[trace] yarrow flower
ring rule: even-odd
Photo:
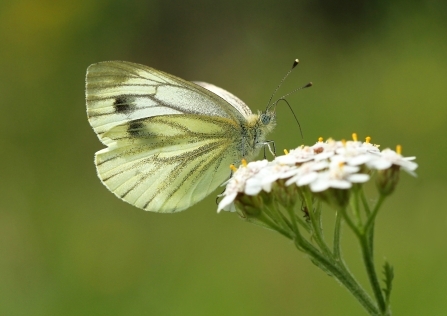
[[[222,210],[237,212],[245,221],[277,232],[292,241],[297,249],[307,254],[315,265],[344,285],[371,315],[390,315],[389,299],[392,287],[393,275],[393,267],[388,263],[384,263],[384,287],[382,288],[374,267],[373,252],[375,219],[385,199],[394,191],[399,179],[401,169],[414,176],[418,165],[413,161],[416,157],[402,157],[401,146],[397,146],[396,151],[389,149],[380,150],[378,145],[372,144],[370,136],[363,142],[358,141],[354,133],[351,141],[328,139],[325,143],[321,137],[313,146],[302,146],[291,150],[269,162],[265,160],[248,163],[244,160],[238,169],[232,164],[233,175],[226,183],[226,187],[218,207],[218,213]],[[361,286],[351,276],[342,257],[341,244],[342,226],[350,228],[359,242],[367,275],[375,294],[376,304],[373,303]],[[323,203],[335,209],[332,245],[328,245],[324,233]],[[375,200],[367,199],[362,186],[371,179],[375,180],[379,195]]]
[[[414,172],[418,165],[411,161],[416,159],[416,157],[401,157],[401,148],[399,145],[396,152],[390,149],[386,149],[382,151],[380,156],[376,159],[372,160],[367,163],[367,166],[373,169],[382,170],[387,169],[393,166],[399,166],[405,171],[413,176],[417,176]]]
[[[312,182],[310,184],[310,188],[312,192],[321,192],[326,190],[330,188],[339,189],[347,189],[351,188],[353,183],[361,183],[365,182],[369,180],[369,175],[365,174],[357,173],[361,169],[356,166],[352,166],[345,164],[337,159],[333,158],[330,163],[328,169],[319,173],[317,178]]]
[[[234,174],[227,182],[226,189],[223,194],[224,198],[220,202],[218,208],[219,213],[222,209],[229,210],[233,210],[234,212],[234,207],[230,207],[230,205],[234,200],[239,193],[245,191],[247,181],[249,180],[261,170],[268,164],[268,160],[256,161],[252,162],[248,164],[244,159],[241,167],[237,169],[232,165],[232,170],[236,172]],[[255,195],[253,194],[247,194],[250,195]]]
[[[235,211],[234,202],[240,197],[245,196],[254,197],[263,192],[272,195],[272,188],[275,184],[284,187],[294,186],[298,190],[307,190],[326,201],[334,201],[330,195],[337,193],[336,206],[346,205],[350,190],[353,186],[362,184],[370,180],[372,171],[378,171],[378,176],[376,182],[380,192],[385,195],[390,194],[394,189],[398,180],[398,172],[400,167],[415,177],[414,170],[418,167],[414,161],[415,157],[401,157],[401,146],[397,146],[397,151],[387,149],[380,151],[378,146],[370,143],[371,138],[367,137],[365,142],[357,141],[357,135],[353,134],[353,141],[336,141],[329,138],[325,143],[321,137],[318,142],[311,146],[301,146],[289,152],[285,149],[285,155],[279,156],[270,162],[264,160],[247,163],[245,162],[237,169],[233,166],[234,175],[226,182],[226,189],[218,206],[218,213],[222,210]],[[262,200],[252,198],[250,204],[262,206]],[[338,191],[343,190],[342,196]]]

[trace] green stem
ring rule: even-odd
[[[311,232],[308,222],[306,222],[302,219],[296,214],[295,213],[295,217],[294,217],[298,224],[299,224],[309,233]]]
[[[373,236],[373,228],[374,220],[382,203],[385,197],[381,196],[375,207],[373,211],[369,216],[365,226],[361,229],[355,225],[355,224],[348,215],[345,208],[341,210],[343,217],[346,221],[348,225],[353,231],[359,240],[362,251],[363,259],[365,267],[372,289],[380,310],[383,315],[387,309],[386,304],[381,290],[380,285],[374,265],[373,256],[372,246]]]
[[[357,227],[361,227],[362,225],[360,215],[360,209],[359,205],[360,205],[359,201],[358,188],[353,188],[354,194],[353,199],[352,197],[351,202],[352,212],[356,222],[357,222]]]
[[[246,218],[245,220],[256,225],[273,230],[278,232],[287,238],[293,240],[293,236],[291,235],[289,231],[285,230],[281,227],[271,220],[261,212],[261,214],[255,218]]]
[[[386,303],[381,290],[379,281],[375,269],[374,264],[369,245],[368,240],[369,239],[368,234],[361,236],[360,241],[361,246],[363,258],[368,277],[375,297],[379,307],[380,311],[384,314],[387,308]]]
[[[369,225],[368,221],[365,226],[365,230],[367,234],[368,238],[368,242],[371,255],[372,259],[374,256],[374,223]],[[361,188],[360,191],[362,202],[363,208],[364,208],[367,220],[370,218],[371,214],[371,210],[368,202],[364,192],[363,188]]]
[[[286,224],[288,228],[289,229],[293,231],[293,219],[291,222],[282,211],[280,211],[278,212],[280,217]],[[282,205],[278,204],[278,210],[283,209],[285,208]]]
[[[305,192],[303,195],[305,200],[306,208],[307,206],[309,216],[311,220],[311,224],[313,228],[313,235],[317,244],[320,248],[328,257],[332,258],[333,256],[330,249],[327,245],[323,238],[320,223],[320,217],[315,215],[320,215],[320,212],[318,212],[314,213],[313,208],[312,196],[308,193],[310,192]]]
[[[335,259],[341,261],[340,241],[341,233],[341,221],[342,217],[340,214],[340,212],[336,212],[335,225],[334,233],[333,246],[333,251]]]
[[[376,204],[372,212],[369,214],[368,219],[364,227],[364,232],[362,238],[360,238],[360,242],[362,250],[365,267],[367,271],[368,277],[372,288],[380,309],[384,314],[387,309],[387,305],[380,287],[380,284],[374,266],[374,253],[373,249],[374,237],[374,229],[375,219],[377,215],[379,210],[385,199],[385,195],[380,195],[379,199]]]
[[[364,192],[363,187],[361,187],[360,190],[361,198],[363,207],[367,216],[369,216],[371,213],[370,207]]]
[[[297,242],[300,245],[296,245],[298,249],[302,248],[308,254],[316,261],[328,271],[330,272],[333,277],[337,279],[340,283],[344,285],[348,291],[352,294],[365,309],[370,315],[379,315],[379,311],[369,296],[351,275],[338,266],[328,258],[318,251],[310,244],[306,241],[302,239],[300,243],[297,239]]]
[[[271,204],[267,205],[264,205],[264,211],[277,225],[281,226],[283,230],[292,230],[291,223],[285,218],[284,217],[279,210],[277,211],[273,205],[273,210]]]
[[[373,211],[368,218],[368,219],[364,227],[365,232],[369,231],[368,230],[373,224],[375,220],[377,214],[379,210],[385,199],[385,197],[384,195],[380,195],[378,200],[373,210]]]
[[[341,253],[341,246],[340,242],[341,238],[341,232],[342,216],[339,210],[337,213],[336,211],[336,217],[335,221],[333,247],[334,255],[335,259],[340,267],[346,274],[350,276],[351,279],[354,279],[354,277],[349,270],[346,265],[342,258]]]
[[[288,211],[292,223],[292,227],[295,234],[295,243],[298,239],[301,243],[303,239],[300,233],[296,219],[296,215],[293,207],[288,207],[287,209],[287,213]]]
[[[288,207],[286,209],[291,219],[294,236],[293,240],[295,245],[297,248],[299,250],[306,253],[306,252],[301,245],[305,244],[309,248],[315,249],[313,250],[317,251],[313,246],[304,239],[299,230],[299,228],[296,220],[297,218],[293,207]]]
[[[361,238],[361,232],[348,215],[346,211],[346,208],[342,208],[340,211],[343,217],[343,218],[351,229],[355,234],[358,238]]]

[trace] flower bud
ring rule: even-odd
[[[378,172],[376,178],[376,185],[380,193],[385,196],[390,195],[394,190],[397,184],[398,184],[400,172],[400,166],[398,165],[392,165],[390,168],[382,170],[378,170]]]
[[[346,208],[349,202],[351,189],[338,189],[330,188],[330,189],[320,192],[316,193],[316,196],[337,210],[339,209]]]
[[[244,194],[238,194],[237,198],[235,200],[235,205],[238,211],[242,213],[243,217],[247,218],[250,217],[257,217],[262,212],[263,204],[263,200],[261,196],[261,194],[253,196]]]

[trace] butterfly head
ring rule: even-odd
[[[269,110],[258,113],[257,118],[257,122],[256,124],[257,128],[255,128],[256,132],[255,138],[255,142],[260,143],[262,143],[265,139],[266,135],[272,131],[275,128],[276,124],[276,114],[275,110]]]
[[[259,118],[260,123],[263,125],[268,125],[272,122],[275,122],[276,118],[276,114],[275,111],[268,111],[260,113]]]

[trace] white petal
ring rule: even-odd
[[[351,188],[352,184],[348,181],[344,180],[331,180],[330,183],[330,187],[338,189],[347,189]]]
[[[310,184],[310,188],[312,192],[321,192],[329,188],[329,182],[327,181],[318,180],[316,181],[315,181]]]
[[[301,186],[308,185],[313,182],[318,178],[318,173],[316,172],[311,172],[313,173],[304,174],[300,177],[298,178],[296,182],[298,186]]]
[[[375,160],[374,160],[367,163],[367,165],[371,168],[379,170],[382,170],[387,169],[391,167],[392,163],[382,158],[380,158]]]
[[[280,174],[280,179],[284,179],[289,178],[297,174],[297,172],[298,168],[291,168],[291,169],[284,172]]]
[[[301,176],[302,175],[298,174],[294,176],[287,180],[285,184],[288,186],[292,184],[296,183]]]
[[[271,191],[272,186],[272,182],[268,182],[270,183],[266,183],[262,185],[262,190],[268,193],[272,192]]]
[[[410,161],[405,161],[405,163],[402,163],[401,166],[405,169],[409,171],[414,171],[418,166],[418,164]]]
[[[351,166],[352,165],[356,166],[364,164],[369,161],[373,159],[375,159],[370,155],[363,155],[363,154],[351,158],[348,162]]]
[[[321,153],[320,153],[316,155],[315,154],[314,160],[316,161],[320,161],[325,159],[329,159],[328,158],[333,156],[334,154],[334,152],[330,151],[325,151]]]
[[[342,167],[345,174],[354,173],[359,171],[360,169],[359,167],[355,166],[344,165],[343,167]]]
[[[244,191],[245,194],[250,195],[252,196],[257,194],[262,190],[261,183],[258,179],[252,178],[251,178],[247,180]]]
[[[220,213],[221,210],[226,210],[229,205],[233,203],[235,198],[236,198],[237,194],[237,192],[236,192],[225,196],[219,203],[217,212]]]
[[[325,160],[321,161],[320,161],[313,163],[312,168],[312,170],[318,171],[328,167],[329,165],[329,163]]]
[[[366,174],[354,174],[347,177],[347,178],[350,182],[357,183],[362,183],[367,182],[370,178],[370,176]]]

